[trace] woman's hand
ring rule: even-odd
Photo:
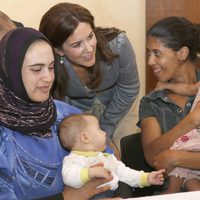
[[[64,200],[88,200],[93,197],[93,196],[106,191],[110,190],[110,186],[107,185],[102,187],[96,188],[99,186],[107,182],[108,182],[108,180],[100,178],[96,179],[93,179],[88,182],[83,186],[81,188],[77,188],[67,187],[66,185],[64,192],[63,190],[63,194]],[[109,181],[111,181],[110,179]]]

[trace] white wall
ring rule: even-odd
[[[71,0],[67,2],[72,2],[77,3],[84,6],[90,10],[95,17],[95,21],[96,25],[101,26],[114,26],[119,28],[125,30],[130,40],[133,45],[136,55],[141,85],[140,95],[136,104],[134,107],[134,121],[135,122],[131,121],[132,127],[130,131],[132,132],[137,129],[135,125],[137,119],[138,107],[139,99],[144,95],[145,91],[145,0],[82,0]],[[57,0],[0,0],[0,9],[8,15],[13,19],[22,22],[26,26],[38,28],[40,20],[44,13],[52,6],[56,4],[62,2]]]

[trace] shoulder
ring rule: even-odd
[[[73,106],[61,101],[55,100],[54,99],[55,106],[56,104],[57,116],[57,120],[61,120],[62,119],[66,116],[73,114],[81,113],[81,110],[76,107]]]
[[[160,106],[160,102],[161,102],[165,99],[164,94],[164,92],[162,91],[153,91],[151,92],[145,96],[142,97],[140,101],[139,108],[139,113],[141,116],[141,113],[149,111],[151,107],[155,107],[153,108]]]
[[[124,42],[129,41],[129,40],[125,32],[123,32],[125,31],[121,32],[118,34],[116,34],[118,35],[109,42],[115,42],[120,43]]]
[[[154,101],[159,98],[163,98],[164,96],[164,91],[153,91],[155,90],[152,91],[148,94],[147,95],[142,97],[141,100],[141,102],[147,102]]]
[[[131,46],[131,44],[125,32],[122,32],[120,33],[112,40],[108,43],[110,47],[113,51],[117,52],[124,48],[128,46]]]
[[[78,107],[73,106],[61,101],[57,100],[54,99],[54,102],[56,106],[57,111],[62,112],[60,111],[65,112],[66,112],[70,114],[75,113],[79,113],[81,112],[80,109],[76,108]]]
[[[152,91],[147,95],[141,98],[139,108],[139,120],[137,124],[137,126],[141,127],[141,123],[140,125],[142,119],[147,117],[156,116],[156,112],[158,116],[158,113],[162,112],[162,109],[166,109],[167,108],[169,104],[165,96],[164,91]]]

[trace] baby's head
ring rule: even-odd
[[[84,151],[104,151],[106,147],[106,133],[100,128],[98,120],[95,116],[90,114],[83,113],[81,114],[74,114],[64,118],[61,122],[59,128],[59,136],[61,144],[64,148],[69,150]]]

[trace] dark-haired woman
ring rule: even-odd
[[[63,102],[55,101],[51,97],[50,93],[54,78],[54,69],[55,60],[52,46],[46,37],[40,32],[31,28],[19,28],[8,32],[0,42],[0,143],[0,199],[18,200],[31,199],[42,199],[46,197],[46,199],[67,200],[78,200],[80,199],[87,200],[91,198],[95,195],[110,189],[106,186],[101,188],[96,187],[109,180],[98,179],[92,180],[85,186],[79,189],[69,188],[64,189],[61,172],[63,158],[68,155],[68,151],[64,150],[61,146],[58,137],[58,125],[62,118],[71,114],[80,113],[80,110]]]
[[[59,65],[56,77],[57,78],[54,90],[54,97],[64,101],[79,108],[85,112],[89,112],[95,114],[100,121],[101,128],[107,132],[108,143],[112,144],[113,134],[119,121],[125,116],[139,93],[139,80],[134,51],[125,33],[115,28],[97,28],[94,24],[94,18],[88,10],[80,5],[69,3],[61,3],[54,6],[47,11],[42,18],[40,24],[40,30],[52,43],[57,53],[57,64]]]
[[[190,111],[196,94],[191,95],[189,90],[187,94],[181,94],[172,89],[164,89],[159,91],[157,90],[153,91],[149,94],[141,99],[139,111],[139,121],[138,125],[141,127],[142,135],[142,141],[145,158],[150,165],[157,168],[165,168],[168,173],[177,167],[184,168],[188,168],[199,171],[200,167],[200,151],[195,151],[176,149],[169,149],[178,138],[182,138],[186,133],[200,126],[200,104],[198,103],[192,111]],[[200,74],[197,68],[197,54],[199,49],[198,47],[200,43],[199,38],[199,32],[196,25],[182,17],[168,17],[154,24],[147,33],[147,46],[149,55],[148,60],[148,64],[152,69],[158,81],[166,83],[181,85],[178,84],[192,84],[197,83],[200,79]],[[174,175],[172,180],[170,177],[170,188],[167,192],[179,192],[182,185],[182,181],[184,178],[184,187],[188,190],[194,190],[194,187],[190,183],[192,178],[188,176],[187,177],[177,174],[178,180]],[[199,177],[197,180],[197,188],[200,188]],[[174,185],[173,181],[177,181]]]

